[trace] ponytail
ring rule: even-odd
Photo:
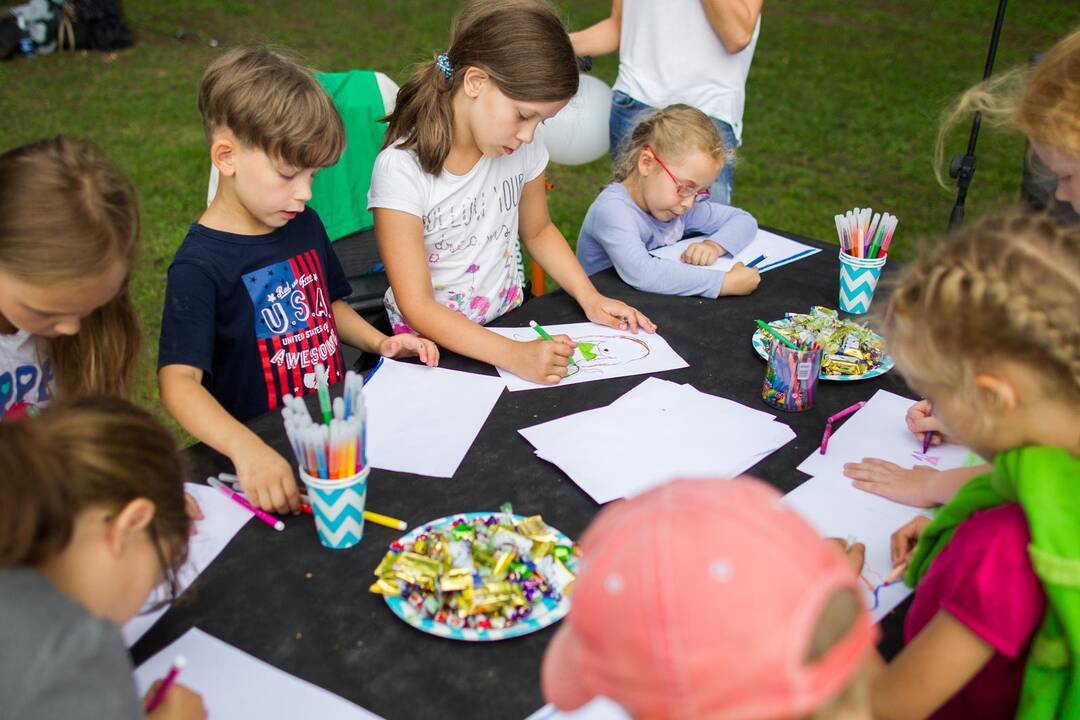
[[[461,86],[465,69],[476,66],[486,72],[499,90],[509,98],[524,102],[556,102],[568,100],[577,93],[579,77],[575,54],[567,32],[558,16],[545,0],[470,0],[455,18],[450,44],[441,60],[450,68],[448,74],[434,60],[421,63],[398,93],[394,111],[382,119],[388,124],[384,148],[398,143],[400,148],[414,151],[424,172],[439,174],[452,146],[453,118],[452,98]]]

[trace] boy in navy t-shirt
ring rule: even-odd
[[[199,104],[214,166],[220,174],[219,188],[209,207],[189,230],[170,267],[159,348],[159,388],[164,406],[189,433],[231,458],[245,494],[261,509],[298,512],[301,506],[291,464],[241,423],[280,405],[283,394],[314,392],[316,365],[326,367],[332,384],[344,376],[340,342],[386,356],[417,355],[430,366],[438,363],[438,349],[432,341],[406,334],[387,337],[364,320],[343,299],[351,290],[317,213],[306,207],[315,170],[337,163],[345,144],[344,128],[332,101],[307,69],[275,52],[260,48],[241,48],[222,55],[209,66],[200,83]]]

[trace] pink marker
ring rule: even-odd
[[[186,660],[184,656],[180,655],[175,660],[166,676],[159,686],[157,690],[147,703],[144,711],[148,714],[152,712],[161,704],[180,671],[186,664]]]
[[[829,439],[831,435],[833,423],[861,409],[866,403],[866,401],[861,401],[853,405],[830,416],[827,420],[823,438],[820,447],[819,454],[825,455]]]
[[[247,509],[256,517],[271,527],[278,531],[284,530],[284,522],[273,517],[267,513],[253,506],[246,498],[236,493],[225,483],[215,477],[210,477],[207,482],[213,487],[218,489],[229,497],[235,502]]]

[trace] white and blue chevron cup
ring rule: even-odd
[[[863,314],[868,313],[882,269],[887,261],[887,256],[876,258],[858,258],[840,250],[839,311],[850,314]]]
[[[323,546],[334,549],[345,549],[355,546],[362,540],[363,534],[367,476],[371,468],[366,468],[360,472],[347,478],[332,480],[313,478],[301,470],[300,476],[308,491],[309,502],[312,508],[317,535]]]

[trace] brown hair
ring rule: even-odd
[[[852,589],[844,589],[836,592],[829,598],[813,631],[805,660],[809,664],[818,661],[851,632],[859,618],[861,607],[861,601]],[[869,677],[865,670],[859,670],[849,684],[833,698],[809,716],[810,720],[825,720],[839,715],[870,707],[869,692]]]
[[[401,148],[414,151],[424,172],[438,174],[452,146],[453,128],[452,98],[461,86],[465,68],[472,66],[484,70],[503,94],[512,99],[525,102],[550,102],[567,100],[577,93],[579,78],[574,51],[564,26],[550,6],[541,0],[470,0],[455,18],[447,54],[452,70],[450,80],[446,78],[434,60],[422,63],[398,92],[395,110],[382,120],[388,124],[384,148],[401,139]]]
[[[685,104],[674,104],[648,114],[638,120],[619,151],[614,176],[615,182],[622,182],[636,173],[638,161],[643,148],[647,144],[662,156],[680,157],[692,150],[701,150],[722,164],[733,160],[733,149],[726,147],[723,139],[712,120],[700,110]]]
[[[107,396],[93,396],[58,402],[46,408],[40,416],[25,420],[0,424],[0,467],[5,468],[5,479],[0,485],[0,567],[41,564],[63,550],[69,542],[78,515],[94,506],[104,505],[118,510],[136,498],[147,498],[156,506],[152,524],[169,555],[171,567],[176,571],[184,561],[190,524],[185,508],[181,459],[172,436],[152,416],[123,399]]]
[[[905,271],[893,292],[882,321],[887,346],[898,367],[957,389],[974,408],[979,399],[973,377],[984,365],[1002,360],[1026,364],[1039,372],[1056,395],[1080,401],[1080,241],[1080,228],[1060,226],[1048,217],[1014,210],[984,218],[932,246],[923,243],[918,260]]]
[[[939,183],[946,185],[942,174],[945,135],[963,118],[973,112],[981,112],[983,120],[992,125],[1014,127],[1033,142],[1060,150],[1071,156],[1080,158],[1080,28],[1055,44],[1032,70],[1026,67],[1015,68],[967,90],[945,111],[939,130],[935,151],[935,171]]]
[[[201,79],[198,92],[198,105],[207,141],[211,142],[215,131],[226,127],[244,144],[258,149],[297,168],[321,168],[337,163],[345,147],[345,131],[339,114],[332,100],[308,69],[295,59],[266,47],[239,47],[226,52],[210,63]]]
[[[59,137],[17,147],[0,155],[0,269],[23,281],[43,285],[71,283],[101,274],[120,261],[130,274],[136,260],[140,231],[139,205],[133,184],[93,142]],[[124,394],[129,390],[141,340],[141,332],[126,278],[117,296],[82,319],[78,334],[42,340],[42,352],[52,361],[59,394],[109,393]]]

